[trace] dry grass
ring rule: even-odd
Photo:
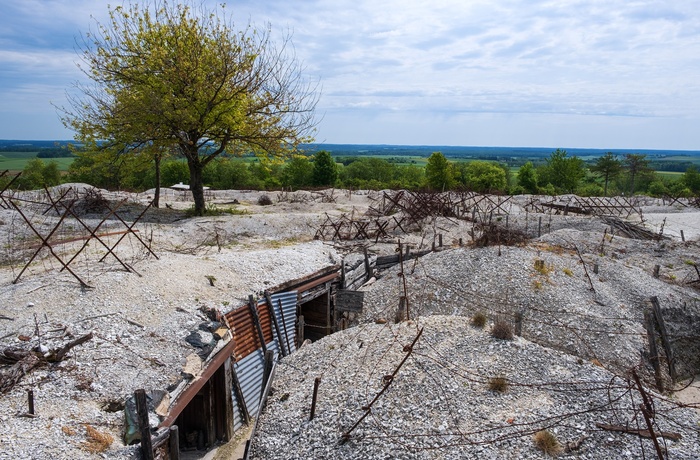
[[[505,377],[499,376],[490,378],[488,384],[489,390],[495,392],[499,393],[503,393],[507,391],[508,387],[508,381]]]
[[[113,437],[107,433],[102,433],[90,425],[85,425],[86,431],[86,440],[81,445],[81,449],[91,453],[101,453],[106,451],[114,441]]]
[[[540,274],[544,276],[548,276],[554,269],[554,268],[553,264],[547,265],[545,264],[544,260],[540,259],[536,259],[534,263],[534,267],[536,271]]]
[[[482,329],[486,324],[487,318],[485,314],[481,312],[477,312],[472,316],[471,321],[472,326]]]
[[[506,321],[502,319],[497,319],[494,324],[491,331],[491,335],[495,338],[506,340],[513,340],[513,331],[511,325]]]
[[[546,454],[552,456],[556,456],[562,452],[563,448],[559,442],[553,434],[546,430],[541,430],[535,434],[533,439],[536,447],[542,451]]]

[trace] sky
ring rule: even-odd
[[[297,58],[302,61],[308,78],[320,80],[321,92],[316,109],[318,124],[315,141],[324,143],[628,149],[700,150],[700,5],[697,0],[549,0],[435,0],[431,2],[411,0],[252,0],[226,2],[226,9],[242,29],[249,23],[262,28],[268,23],[277,36],[290,32]],[[0,30],[0,139],[72,139],[73,133],[62,126],[55,106],[64,106],[77,81],[87,81],[77,66],[76,42],[98,21],[106,23],[108,4],[119,5],[121,0],[4,0]]]

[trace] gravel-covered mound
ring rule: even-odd
[[[537,459],[546,457],[535,445],[533,434],[546,429],[557,438],[560,447],[569,457],[595,459],[653,458],[656,453],[651,440],[629,433],[604,430],[602,426],[626,426],[629,430],[646,429],[639,407],[642,401],[638,390],[630,383],[592,364],[519,338],[512,341],[500,340],[475,327],[464,317],[434,316],[396,324],[368,324],[331,335],[279,361],[270,396],[252,442],[251,459],[411,459],[504,458]],[[659,439],[671,459],[700,459],[697,414],[652,394],[655,408],[655,430],[669,435]],[[314,379],[321,377],[314,420],[309,421]],[[416,338],[422,332],[411,351],[408,347]]]
[[[521,247],[457,248],[434,253],[404,264],[404,269],[410,317],[436,314],[469,316],[481,311],[493,320],[500,317],[514,325],[516,314],[522,314],[522,333],[524,337],[544,345],[566,351],[587,359],[596,359],[613,370],[621,372],[639,363],[646,343],[643,314],[652,296],[657,296],[662,308],[683,306],[700,316],[697,290],[673,282],[665,275],[658,279],[653,276],[654,264],[674,265],[680,276],[689,276],[693,268],[686,263],[689,247],[668,242],[660,249],[659,244],[615,237],[600,250],[601,234],[564,229],[552,233]],[[359,322],[373,322],[379,319],[395,320],[403,290],[403,283],[398,266],[386,271],[380,279],[366,288],[364,310]],[[663,252],[664,260],[653,257]],[[594,264],[598,264],[598,273],[594,273]]]

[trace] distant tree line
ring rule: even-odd
[[[610,152],[588,163],[558,148],[540,163],[527,162],[513,174],[507,164],[481,160],[454,163],[437,151],[429,157],[425,166],[398,163],[394,158],[346,157],[339,162],[323,149],[311,155],[299,154],[285,160],[263,157],[243,158],[224,155],[207,165],[203,172],[203,183],[214,189],[301,189],[331,187],[359,189],[392,189],[469,190],[486,193],[509,194],[545,194],[552,195],[573,193],[582,196],[600,196],[646,194],[654,196],[700,196],[700,172],[692,163],[675,179],[659,174],[652,167],[651,162],[644,154],[628,154],[618,156]],[[34,189],[66,182],[83,182],[102,188],[138,191],[153,188],[156,183],[153,161],[138,155],[78,151],[67,173],[62,177],[55,161],[44,162],[37,157],[29,162],[16,186],[22,189]],[[190,175],[187,162],[180,158],[167,157],[160,166],[161,182],[166,186],[188,182]]]

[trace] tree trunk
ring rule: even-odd
[[[154,159],[155,163],[155,190],[153,202],[152,206],[159,209],[159,203],[161,183],[161,172],[160,168],[161,164],[161,154],[156,154]]]
[[[607,195],[608,185],[609,177],[606,173],[605,177],[604,192],[604,196],[607,197]]]
[[[190,172],[190,188],[194,202],[194,214],[198,216],[204,215],[205,209],[205,203],[203,187],[203,177],[202,179],[203,165],[197,156],[193,157],[188,156],[188,164]]]

